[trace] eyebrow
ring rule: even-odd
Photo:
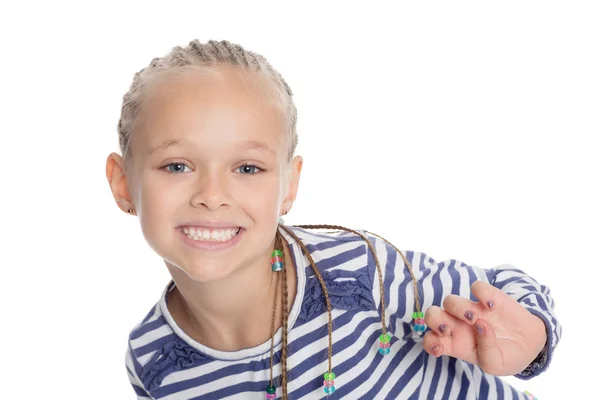
[[[247,149],[252,150],[261,150],[269,152],[273,154],[274,155],[276,155],[276,152],[269,147],[265,142],[261,141],[252,140],[248,140],[241,143],[238,147]]]
[[[152,154],[161,152],[169,148],[169,147],[178,146],[182,146],[182,142],[180,140],[174,139],[169,139],[171,140],[166,140],[161,143],[149,151],[148,155],[152,155]]]
[[[237,148],[242,148],[252,150],[260,150],[269,152],[274,155],[277,153],[269,147],[266,143],[262,141],[252,140],[248,140],[239,144]],[[169,139],[164,141],[149,151],[151,152],[147,153],[150,155],[164,151],[170,147],[179,146],[183,146],[182,141],[177,139]]]

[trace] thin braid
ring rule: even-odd
[[[283,284],[282,305],[283,316],[282,343],[282,370],[281,374],[282,380],[282,389],[283,399],[285,400],[288,398],[287,385],[287,358],[288,354],[287,350],[288,340],[288,316],[289,312],[288,307],[288,294],[287,267],[284,267],[282,271]],[[285,266],[285,256],[283,254],[282,258]],[[284,253],[282,248],[282,254]]]
[[[296,225],[297,227],[309,229],[327,229],[342,230],[352,232],[360,236],[367,244],[375,259],[379,280],[380,287],[381,309],[382,332],[385,336],[387,329],[386,330],[385,314],[385,306],[384,287],[382,273],[378,258],[374,249],[370,241],[363,235],[359,232],[355,230],[338,225],[326,225],[328,224],[310,225],[305,224],[303,225]],[[418,282],[415,276],[411,265],[400,250],[394,245],[384,238],[369,231],[364,231],[367,233],[378,237],[393,247],[401,256],[410,273],[413,284],[415,301],[415,307],[418,312],[421,311],[421,305],[419,297]]]
[[[374,257],[379,278],[379,284],[381,303],[381,313],[382,333],[386,335],[387,329],[386,330],[385,312],[386,307],[385,302],[383,280],[382,273],[378,258],[374,249],[370,241],[363,235],[358,231],[347,228],[337,225],[297,225],[298,227],[310,229],[334,229],[343,230],[355,233],[363,239],[367,244]]]
[[[421,310],[421,306],[419,293],[418,286],[418,282],[415,276],[411,265],[400,250],[394,245],[381,236],[369,231],[364,231],[367,233],[377,237],[381,239],[393,247],[401,256],[410,273],[413,284],[415,301],[416,305],[416,309],[419,313]]]
[[[308,258],[314,273],[318,280],[320,284],[325,297],[326,305],[328,313],[328,372],[332,372],[332,365],[331,361],[332,355],[332,321],[331,306],[327,290],[323,279],[318,269],[315,264],[313,259],[308,250],[304,244],[297,236],[292,230],[285,226],[281,225],[281,226],[289,235],[293,237],[300,246],[304,253]]]
[[[279,288],[279,275],[281,274],[276,274],[275,293],[274,303],[272,315],[271,334],[271,339],[270,362],[270,385],[273,385],[273,363],[274,343],[275,323],[277,306],[276,308]]]

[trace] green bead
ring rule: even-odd
[[[283,254],[281,250],[277,249],[273,250],[271,257],[272,255],[272,257],[279,256],[283,256]]]
[[[380,335],[380,342],[385,343],[386,343],[390,342],[391,338],[391,337],[387,332],[385,335],[383,334]]]
[[[333,372],[330,373],[328,372],[324,374],[324,379],[327,380],[334,380],[335,378],[335,373]]]
[[[417,318],[424,318],[424,313],[422,312],[418,312],[417,314]]]
[[[418,313],[417,312],[413,312],[412,317],[414,319],[418,318],[418,315],[417,317]]]
[[[268,394],[272,394],[276,393],[276,388],[274,386],[270,385],[271,386],[267,386],[266,391]]]

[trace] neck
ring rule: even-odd
[[[282,272],[272,272],[270,265],[270,253],[250,265],[241,268],[235,273],[220,281],[205,283],[195,282],[184,272],[178,268],[167,264],[176,286],[168,295],[168,308],[178,326],[190,337],[208,347],[223,351],[236,351],[257,346],[269,340],[271,336],[271,327],[275,294],[277,290],[276,318],[275,329],[279,329],[282,319],[281,288],[276,286],[276,274]],[[288,310],[291,309],[295,296],[297,279],[293,261],[286,244],[284,247],[285,265],[288,281]]]

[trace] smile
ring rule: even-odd
[[[229,241],[237,235],[241,229],[240,227],[235,228],[219,229],[214,229],[195,227],[183,227],[181,230],[187,237],[195,241],[208,242],[225,242]]]

